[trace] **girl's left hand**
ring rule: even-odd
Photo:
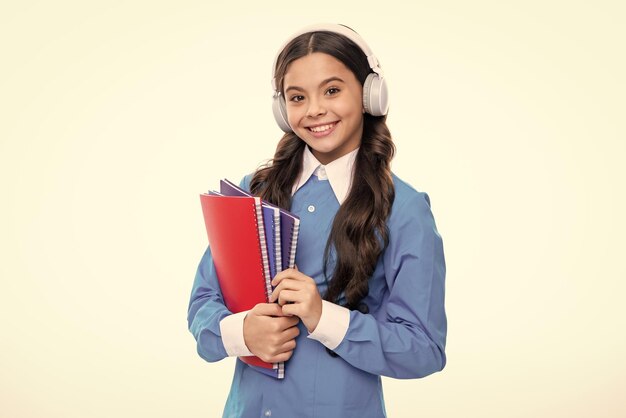
[[[315,281],[310,277],[300,272],[296,269],[287,269],[277,274],[272,281],[272,284],[275,288],[269,299],[269,303],[277,301],[282,307],[283,314],[290,315],[295,315],[300,318],[310,333],[314,331],[318,324],[322,313],[322,299],[318,291]]]

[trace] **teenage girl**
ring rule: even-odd
[[[271,163],[243,179],[241,186],[266,200],[287,209],[301,217],[295,269],[288,269],[273,277],[274,290],[268,303],[257,304],[251,311],[233,314],[223,304],[209,248],[200,262],[194,282],[188,312],[189,329],[196,339],[199,356],[211,362],[230,356],[255,355],[268,362],[286,361],[284,380],[267,376],[237,360],[231,388],[224,410],[224,417],[324,418],[341,417],[386,417],[380,376],[415,379],[442,370],[446,362],[445,345],[447,324],[444,306],[445,264],[441,237],[437,231],[427,195],[412,188],[393,174],[389,166],[395,150],[386,122],[388,92],[378,62],[362,38],[343,25],[315,25],[293,35],[278,54],[273,70],[274,114],[284,132]]]

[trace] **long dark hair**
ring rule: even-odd
[[[335,267],[324,299],[335,303],[345,291],[346,307],[354,310],[369,291],[368,280],[373,273],[379,256],[388,243],[389,234],[386,224],[395,195],[390,166],[396,148],[386,125],[386,116],[375,117],[365,113],[363,134],[359,150],[356,157],[352,185],[348,195],[335,216],[324,254],[324,274],[328,278],[327,269],[333,248]],[[286,209],[290,209],[292,188],[302,168],[302,155],[306,144],[294,132],[285,134],[279,142],[273,159],[255,172],[251,181],[251,191],[266,200]],[[293,40],[283,49],[278,58],[275,71],[277,84],[282,93],[285,73],[292,62],[313,52],[321,52],[332,56],[340,61],[355,74],[362,85],[371,71],[364,52],[349,39],[337,33],[322,31],[304,33]]]

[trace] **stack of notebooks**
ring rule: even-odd
[[[271,280],[279,272],[285,269],[294,267],[297,242],[300,221],[298,217],[287,211],[250,194],[229,181],[225,179],[220,181],[220,192],[213,191],[200,195],[203,214],[210,247],[219,283],[226,306],[231,312],[236,313],[249,310],[259,303],[267,303],[272,292]],[[266,363],[254,355],[239,358],[257,371],[283,380],[285,372],[284,363]]]

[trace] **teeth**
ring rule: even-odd
[[[329,124],[316,127],[314,127],[308,128],[312,131],[315,132],[322,132],[330,129],[334,126],[334,122],[333,124]]]

